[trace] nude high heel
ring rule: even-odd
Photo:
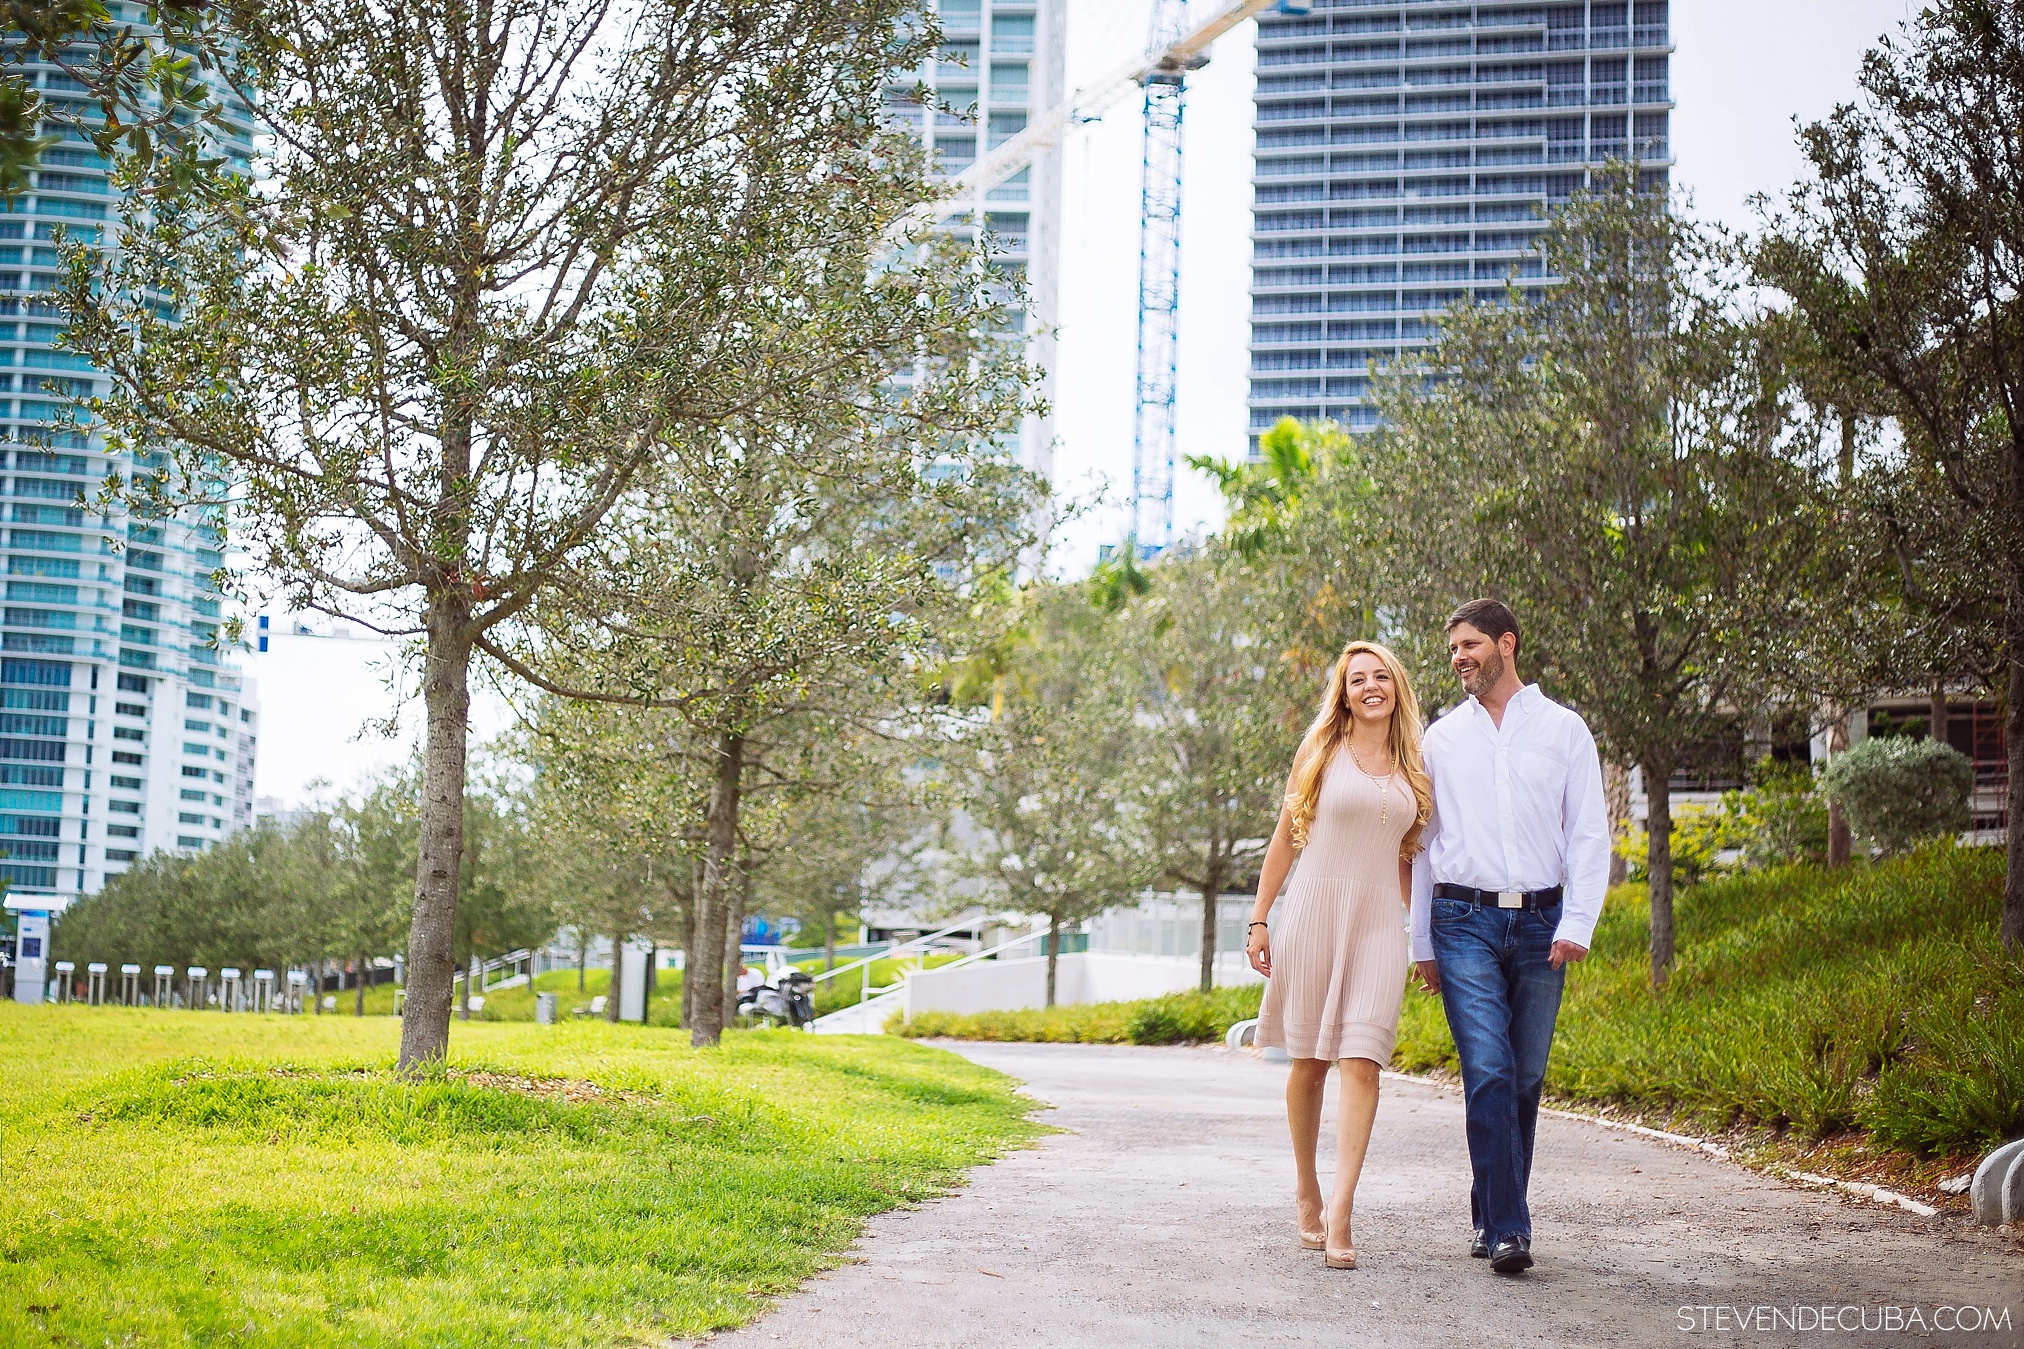
[[[1352,1270],[1357,1267],[1357,1253],[1353,1247],[1339,1251],[1331,1248],[1325,1248],[1325,1268]]]
[[[1313,1250],[1325,1250],[1326,1228],[1326,1211],[1324,1207],[1320,1215],[1320,1229],[1312,1232],[1303,1228],[1297,1228],[1299,1244],[1302,1249]],[[1298,1215],[1295,1220],[1298,1224]]]

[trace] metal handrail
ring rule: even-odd
[[[979,919],[963,919],[944,928],[891,946],[885,952],[860,958],[849,963],[813,975],[814,982],[819,982],[868,965],[878,960],[895,958],[909,949],[944,937],[954,932],[979,925]]]

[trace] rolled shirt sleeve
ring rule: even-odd
[[[1555,941],[1567,941],[1588,949],[1605,901],[1610,867],[1611,843],[1599,756],[1593,736],[1579,718],[1569,717],[1573,732],[1568,775],[1563,789],[1563,807],[1565,886],[1561,918],[1555,931]],[[1418,875],[1415,871],[1415,901],[1418,893]]]

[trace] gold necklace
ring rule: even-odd
[[[1394,761],[1393,769],[1385,775],[1383,779],[1379,779],[1364,769],[1352,743],[1345,741],[1353,762],[1359,773],[1378,786],[1381,798],[1381,827],[1388,824],[1388,807],[1391,781],[1397,769]]]

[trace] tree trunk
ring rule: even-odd
[[[1056,1005],[1058,963],[1061,945],[1061,923],[1058,915],[1051,915],[1048,942],[1045,988],[1045,1006],[1050,1008]]]
[[[1928,734],[1930,739],[1945,744],[1949,743],[1950,723],[1947,694],[1943,683],[1935,683],[1929,695],[1929,719]]]
[[[719,735],[715,749],[715,773],[706,814],[706,846],[703,881],[699,891],[696,941],[687,962],[685,986],[702,988],[691,1008],[692,1045],[716,1046],[720,1041],[724,1024],[722,999],[707,994],[722,987],[727,918],[732,899],[734,855],[736,847],[744,749],[743,736],[733,733]]]
[[[1227,858],[1219,841],[1211,846],[1204,860],[1203,911],[1200,951],[1199,990],[1204,993],[1210,992],[1214,988],[1215,963],[1218,941],[1218,899],[1225,882]]]
[[[656,969],[658,954],[658,941],[650,939],[645,974],[645,1000],[649,1005],[657,990],[657,974]]]
[[[1608,877],[1608,884],[1612,886],[1623,884],[1628,878],[1628,861],[1614,846],[1628,823],[1630,814],[1630,774],[1626,766],[1614,761],[1605,761],[1602,767],[1606,811],[1609,825],[1611,846]]]
[[[728,1027],[735,1023],[738,999],[738,980],[744,969],[742,957],[742,925],[747,915],[752,883],[748,856],[738,862],[738,884],[735,890],[734,906],[726,920],[726,947],[724,955],[725,976],[722,987],[723,1007],[723,1025]]]
[[[836,915],[833,909],[827,913],[825,921],[824,968],[826,972],[834,969],[836,961]]]
[[[2001,935],[2004,945],[2014,951],[2024,948],[2024,567],[2013,557],[2008,565],[2009,593],[2006,601],[2008,678],[2005,729],[2007,745],[2007,865]]]
[[[357,957],[354,973],[355,1016],[363,1018],[365,1012],[365,973],[367,966],[367,957],[362,954]]]
[[[612,950],[610,974],[606,998],[605,1019],[612,1024],[620,1020],[620,999],[623,964],[623,950],[626,934],[621,931],[615,931],[612,937]]]
[[[1648,762],[1642,766],[1648,805],[1647,828],[1647,867],[1650,903],[1650,945],[1651,985],[1656,992],[1664,989],[1674,957],[1673,868],[1672,859],[1669,766]]]
[[[481,965],[479,957],[474,953],[468,961],[458,1007],[459,1019],[466,1021],[470,1019],[470,1001],[475,985],[479,982]]]
[[[579,950],[578,971],[579,975],[578,990],[580,994],[586,991],[587,981],[587,966],[588,934],[586,930],[579,928]]]
[[[701,964],[694,955],[698,949],[698,908],[701,889],[699,884],[691,887],[689,900],[683,913],[683,936],[682,943],[684,974],[681,993],[680,1026],[685,1029],[693,1026],[694,991],[697,983],[696,973]]]
[[[315,963],[314,967],[316,972],[314,986],[315,1014],[320,1017],[323,1011],[323,989],[328,970],[328,960],[320,958]]]
[[[1849,863],[1852,852],[1852,832],[1845,812],[1839,802],[1830,800],[1829,804],[1827,854],[1827,865],[1831,868],[1843,867]],[[1830,728],[1828,743],[1829,762],[1849,748],[1850,734],[1850,715],[1844,710]]]
[[[441,593],[430,598],[423,688],[427,721],[419,828],[416,893],[406,956],[406,990],[398,1065],[404,1069],[446,1056],[451,1009],[455,922],[463,832],[469,701],[468,674],[471,647],[464,631],[469,608],[452,593]]]

